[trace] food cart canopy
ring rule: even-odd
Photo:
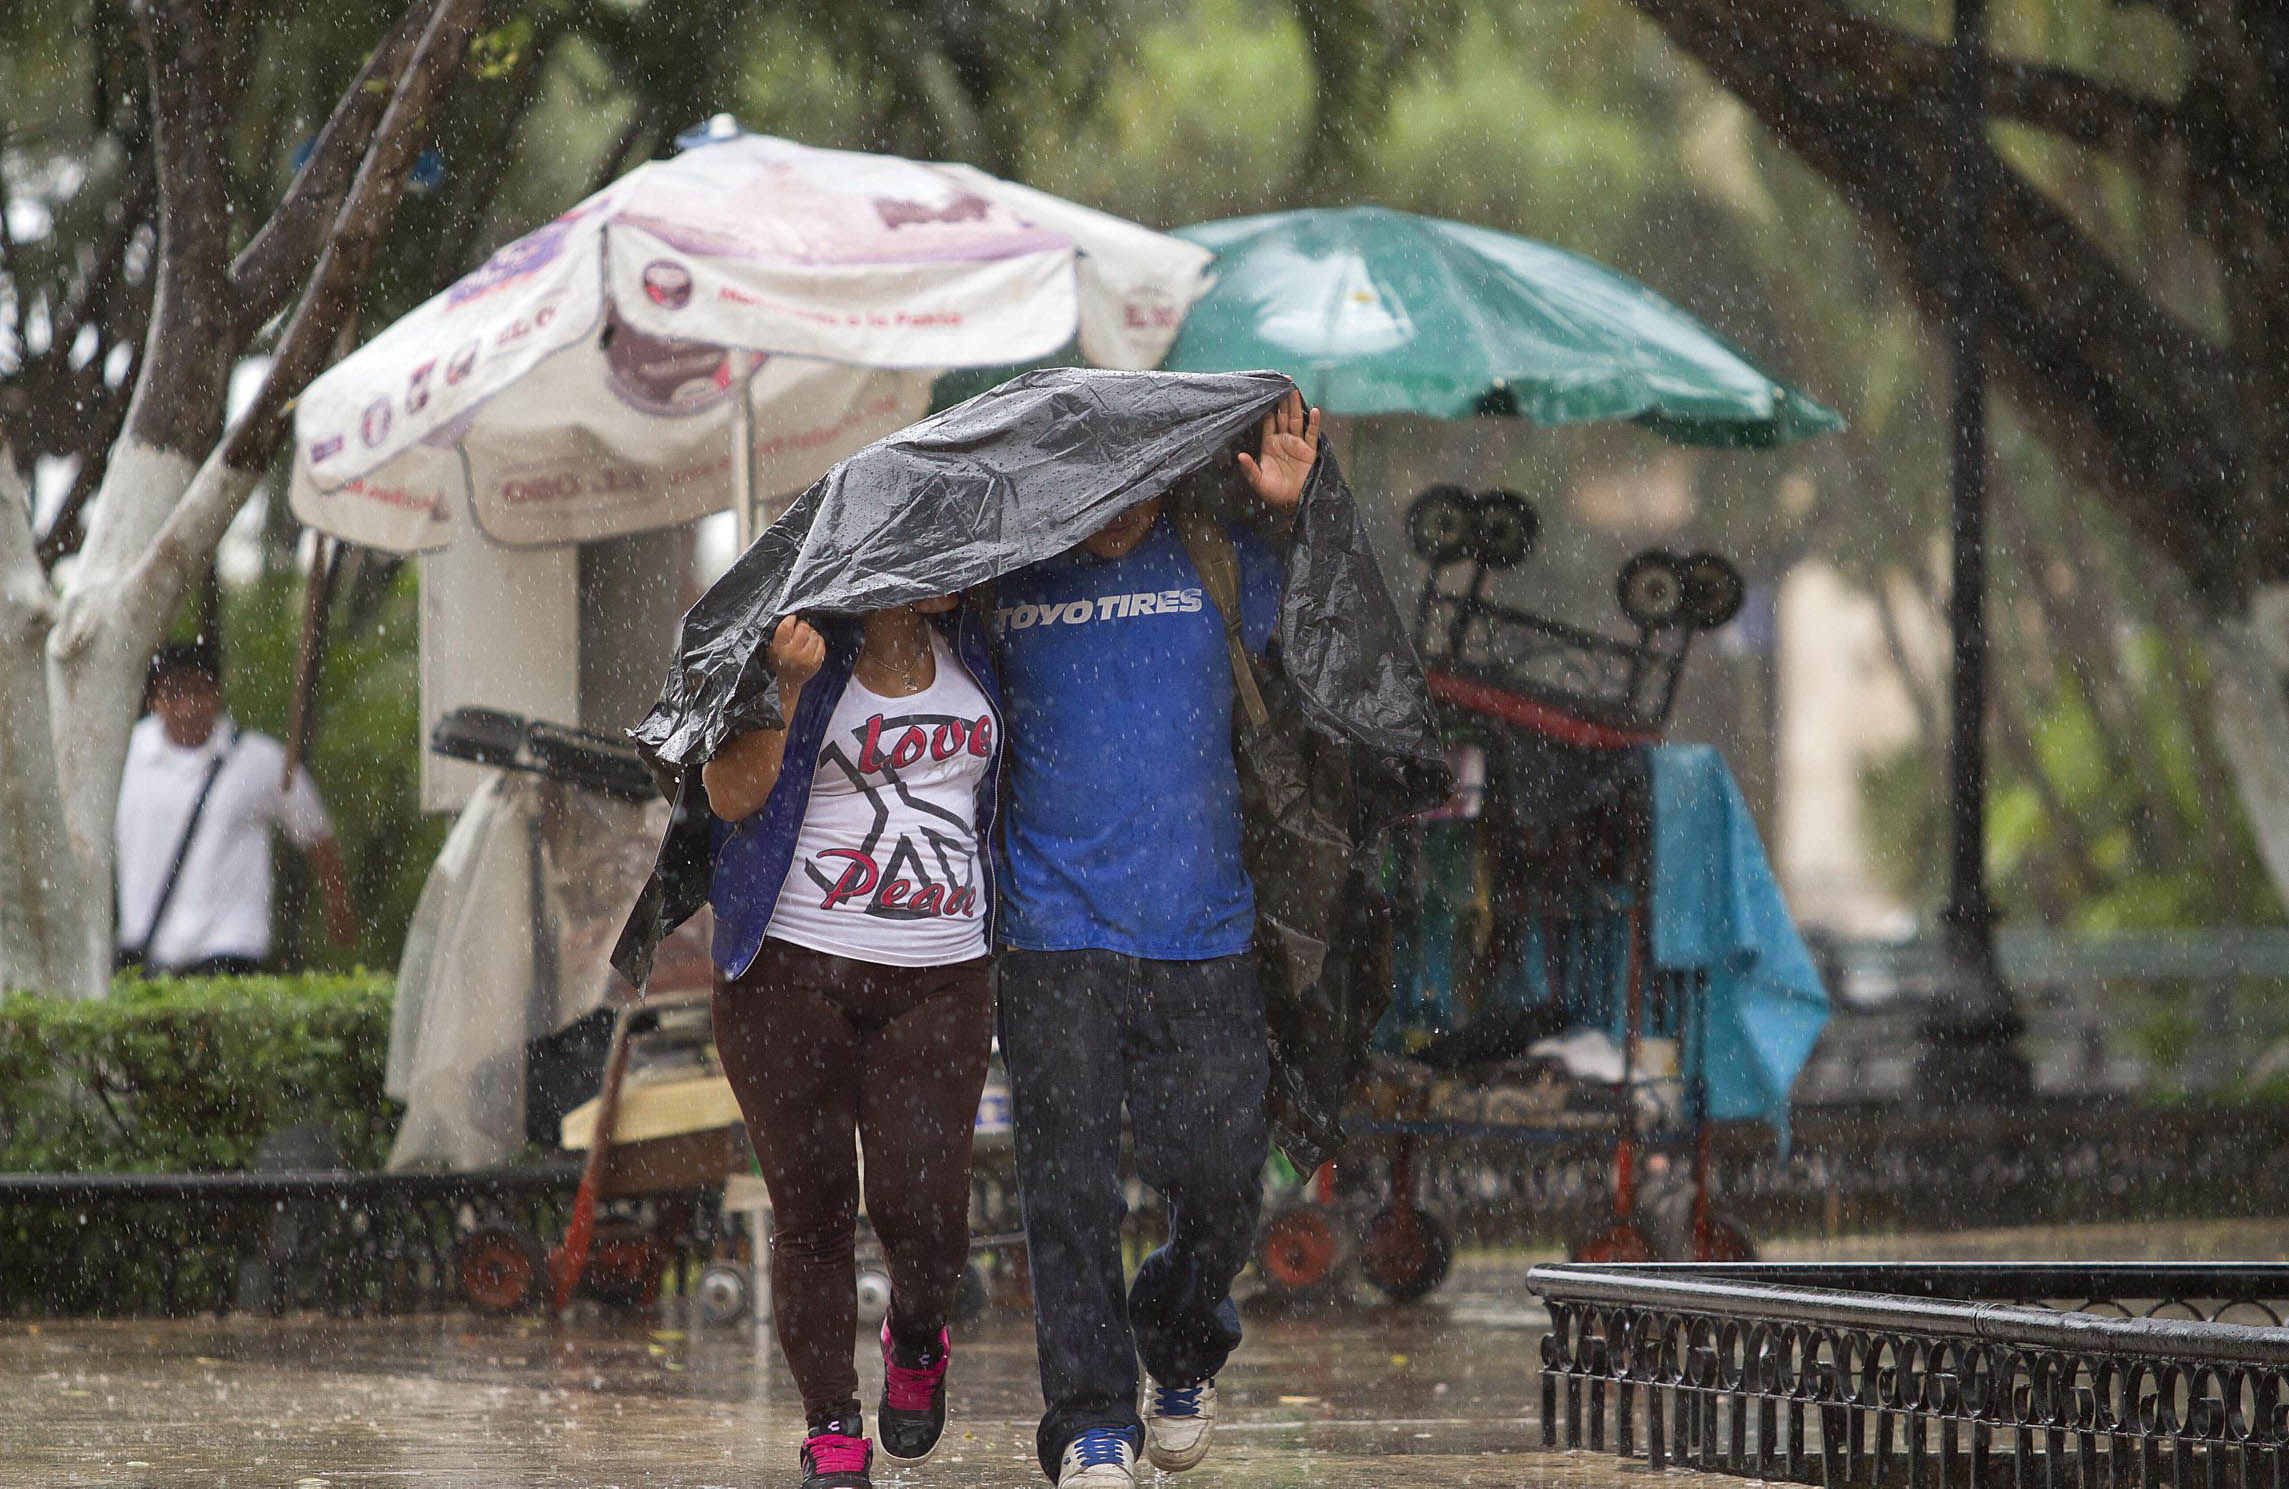
[[[530,546],[585,541],[673,525],[733,505],[740,389],[752,414],[753,495],[799,490],[851,451],[923,414],[938,370],[1034,360],[1076,341],[1086,361],[1130,369],[1156,365],[1201,285],[1207,250],[963,166],[814,148],[762,135],[738,135],[638,168],[553,221],[516,240],[313,382],[296,405],[292,505],[299,519],[338,538],[399,553],[439,549],[468,521],[497,542]]]

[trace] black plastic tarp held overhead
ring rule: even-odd
[[[632,734],[680,805],[653,872],[614,954],[615,965],[641,986],[659,937],[706,901],[709,842],[697,771],[731,736],[782,723],[775,679],[763,656],[776,621],[792,612],[853,615],[971,588],[1069,549],[1126,509],[1163,494],[1237,517],[1258,506],[1232,461],[1293,386],[1279,373],[1184,374],[1052,369],[1025,374],[853,454],[797,499],[685,616],[676,657],[656,705]],[[1331,451],[1323,443],[1289,533],[1272,680],[1308,757],[1342,756],[1348,838],[1443,799],[1448,778],[1420,668]]]

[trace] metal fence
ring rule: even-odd
[[[578,1164],[555,1164],[456,1174],[391,1174],[331,1171],[287,1173],[0,1175],[0,1316],[166,1314],[315,1308],[343,1314],[383,1313],[459,1305],[456,1243],[480,1225],[509,1225],[542,1237],[559,1232],[579,1176]],[[671,1278],[707,1251],[716,1219],[715,1204],[688,1204],[691,1220],[670,1237]],[[630,1219],[653,1219],[658,1200]]]
[[[1718,1128],[1712,1155],[1712,1204],[1750,1236],[1817,1235],[2172,1218],[2289,1215],[2289,1106],[2156,1106],[2125,1098],[2044,1098],[2013,1108],[1939,1108],[1887,1103],[1798,1109],[1785,1156],[1761,1125]],[[1530,1141],[1497,1130],[1457,1128],[1421,1137],[1413,1163],[1419,1200],[1462,1236],[1481,1241],[1560,1242],[1609,1225],[1611,1144],[1583,1139]],[[1688,1154],[1656,1154],[1644,1186],[1649,1204],[1684,1188]],[[1384,1179],[1380,1160],[1361,1154],[1356,1181],[1372,1190]]]
[[[163,1175],[0,1175],[0,1314],[167,1314],[242,1308],[392,1311],[457,1304],[456,1243],[480,1225],[505,1225],[548,1238],[560,1232],[578,1168],[563,1164],[467,1174],[294,1173]],[[1724,1128],[1712,1156],[1712,1207],[1751,1238],[2147,1219],[2289,1215],[2289,1107],[2153,1108],[2126,1101],[2051,1099],[2016,1110],[1923,1110],[1884,1104],[1800,1110],[1785,1160],[1759,1128]],[[1463,1240],[1567,1242],[1611,1224],[1611,1144],[1601,1140],[1522,1142],[1490,1129],[1420,1137],[1411,1169],[1418,1201]],[[717,1249],[722,1218],[714,1193],[657,1197],[630,1218],[657,1222],[661,1204],[687,1200],[688,1219],[670,1218],[668,1287]],[[1338,1164],[1338,1189],[1383,1203],[1389,1195],[1389,1160],[1363,1148]],[[1686,1154],[1657,1154],[1639,1184],[1646,1212],[1682,1198]]]
[[[2289,1265],[1957,1264],[1539,1265],[1527,1277],[1552,1317],[1542,1348],[1543,1442],[1767,1480],[1927,1489],[2194,1489],[2281,1489],[2289,1429]]]
[[[2215,1092],[2280,1069],[2289,1051],[2276,1045],[2284,993],[2289,991],[2289,927],[2220,926],[2194,930],[2075,935],[2022,924],[1998,930],[1996,955],[2028,1027],[2019,1047],[2030,1060],[2036,1089],[2051,1095],[2137,1092],[2162,1087],[2189,1092]],[[1947,965],[1936,938],[1893,943],[1814,939],[1814,954],[1835,1004],[1835,1015],[1796,1083],[1794,1097],[1802,1103],[1914,1098],[1918,1031]],[[2162,1067],[2130,1032],[2141,1020],[2169,1013],[2184,1022],[2183,1053]]]

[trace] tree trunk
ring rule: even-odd
[[[91,966],[86,958],[99,938],[89,925],[94,899],[82,891],[80,867],[68,848],[50,727],[44,647],[54,620],[53,598],[36,556],[28,499],[9,451],[0,445],[0,991],[31,989],[80,994],[100,985],[106,962]]]
[[[2278,894],[2289,904],[2289,583],[2261,586],[2246,617],[2216,624],[2205,639],[2212,672],[2210,688],[2217,738],[2227,760],[2261,857]]]
[[[111,959],[114,820],[129,731],[138,715],[148,662],[183,588],[153,583],[139,561],[143,549],[189,485],[197,467],[190,458],[146,444],[130,433],[112,451],[89,537],[47,640],[46,676],[41,711],[48,716],[65,847],[52,861],[70,864],[83,888],[74,918],[79,945],[71,984],[53,989],[97,997],[103,990]]]
[[[75,570],[53,610],[35,560],[27,573],[11,556],[30,549],[28,519],[11,513],[0,541],[0,624],[15,645],[0,647],[0,704],[12,732],[0,739],[0,844],[33,886],[21,912],[0,911],[0,982],[37,981],[52,991],[100,996],[112,961],[115,814],[122,772],[151,654],[196,573],[200,572],[278,445],[290,401],[320,368],[354,302],[374,246],[391,221],[408,171],[465,52],[480,0],[441,0],[411,6],[330,120],[325,142],[334,171],[306,170],[278,218],[249,250],[242,296],[230,294],[215,38],[194,0],[173,0],[149,8],[162,203],[158,292],[125,431],[111,449]],[[246,331],[308,273],[251,407],[226,432],[223,422],[228,373]],[[42,722],[53,760],[12,767],[16,751],[38,755]],[[44,638],[45,678],[33,664]]]
[[[2159,221],[2209,250],[2223,296],[2227,335],[2215,338],[2156,296],[2037,182],[2008,163],[1985,130],[1971,162],[1984,178],[1980,242],[1988,278],[1981,336],[1999,384],[2068,476],[2098,488],[2138,547],[2138,561],[2172,564],[2204,617],[2217,736],[2275,889],[2289,903],[2289,507],[2289,391],[2278,350],[2289,329],[2289,112],[2289,11],[2258,0],[2181,0],[2156,7],[2183,43],[2178,65],[2126,83],[2047,64],[1991,58],[1982,82],[1987,119],[2031,127],[2108,158],[2148,190]],[[1827,182],[1887,248],[1913,300],[1936,325],[1956,269],[1950,237],[1935,230],[1955,152],[1942,80],[1949,48],[1871,17],[1847,0],[1629,0]]]

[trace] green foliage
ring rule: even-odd
[[[1166,226],[1305,203],[1289,190],[1311,132],[1313,93],[1308,46],[1294,18],[1244,0],[1195,0],[1140,28],[1128,53],[1111,71],[1092,115],[1066,131],[1037,131],[1027,142],[1024,177],[1042,188],[1143,222]]]
[[[2198,687],[2203,679],[2199,658],[2184,640],[2147,630],[2123,638],[2130,659],[2147,658],[2155,671],[2130,666],[2112,676],[2137,690],[2113,711],[2133,732],[2101,718],[2075,679],[2009,673],[1998,684],[2028,698],[2029,716],[1997,724],[1987,820],[1988,865],[1993,891],[2007,916],[2089,935],[2279,920],[2281,908],[2242,820],[2222,798],[2205,716],[2173,705],[2173,691],[2156,683],[2155,670],[2170,669],[2181,686]],[[1936,902],[1945,890],[1946,803],[1939,790],[1939,761],[1921,743],[1865,769],[1862,782],[1868,839],[1895,889],[1912,900]]]
[[[391,979],[362,971],[350,975],[186,980],[119,977],[106,1000],[71,1001],[38,994],[0,995],[0,1171],[219,1171],[245,1168],[266,1136],[283,1127],[316,1121],[331,1126],[349,1168],[379,1168],[394,1133],[397,1115],[382,1091],[392,994]]]

